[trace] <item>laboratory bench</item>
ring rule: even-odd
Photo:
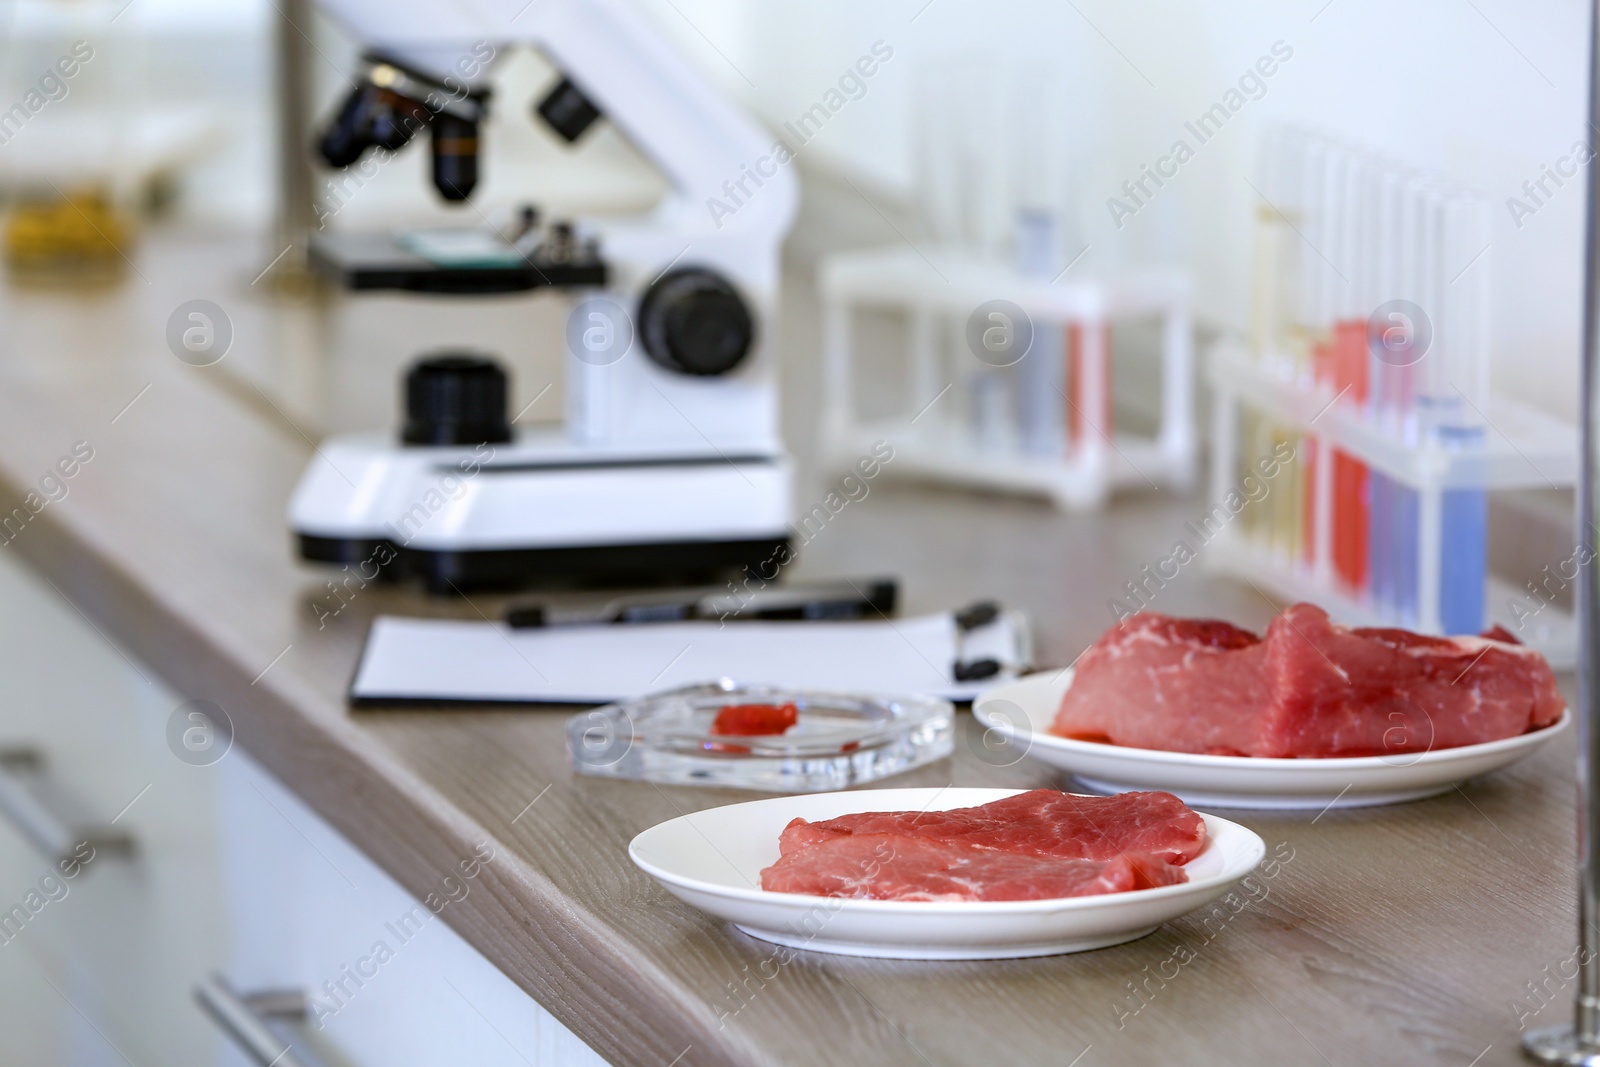
[[[495,619],[508,597],[440,599],[406,587],[362,586],[325,612],[329,572],[296,561],[284,506],[321,433],[390,420],[398,366],[413,355],[403,319],[428,312],[411,297],[365,312],[339,297],[285,297],[250,279],[274,252],[253,241],[151,232],[120,288],[79,294],[5,290],[0,359],[0,501],[8,512],[83,441],[93,452],[0,545],[9,708],[0,719],[0,748],[42,747],[51,784],[140,838],[133,858],[102,857],[0,957],[0,990],[31,1013],[63,1012],[73,1047],[110,1042],[135,1063],[172,1058],[171,1040],[223,1054],[187,991],[214,971],[240,993],[296,986],[324,1005],[302,1028],[333,1060],[357,1064],[609,1062],[656,1067],[726,1064],[1431,1064],[1470,1067],[1517,1063],[1519,1026],[1558,1022],[1570,1004],[1575,879],[1574,746],[1570,732],[1521,764],[1436,798],[1382,809],[1223,813],[1261,834],[1273,863],[1225,920],[1192,915],[1129,944],[1081,954],[1011,961],[903,962],[777,951],[678,902],[628,862],[628,840],[657,822],[751,794],[573,776],[564,759],[565,709],[350,709],[345,694],[371,618],[380,613]],[[1206,507],[1200,494],[1130,493],[1099,514],[1062,515],[1045,504],[882,481],[802,549],[797,575],[898,574],[912,613],[995,597],[1032,615],[1040,664],[1066,665],[1114,619],[1107,604]],[[818,390],[815,292],[793,281],[784,296],[785,403],[791,441],[804,465]],[[969,713],[960,713],[954,755],[884,785],[1063,786],[1039,763],[994,766]],[[1246,584],[1207,575],[1200,560],[1159,592],[1157,608],[1263,625],[1277,609]],[[236,350],[212,367],[182,363],[166,343],[169,313],[192,297],[229,308]],[[232,722],[233,750],[204,766],[182,758],[171,723],[186,701],[210,701]],[[328,350],[344,315],[392,332],[392,359]],[[9,828],[0,827],[0,893],[24,892],[11,870],[40,868]],[[830,472],[804,467],[800,495],[825,493]],[[532,417],[551,417],[560,405],[545,397]],[[90,675],[122,679],[95,691]]]

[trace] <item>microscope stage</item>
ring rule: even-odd
[[[477,262],[443,263],[416,253],[391,233],[320,233],[312,235],[308,262],[317,273],[353,291],[396,290],[441,294],[468,295],[519,292],[545,287],[564,288],[604,287],[609,276],[605,262],[578,246],[571,257],[558,262],[535,251],[531,258],[520,258],[510,244],[504,246],[506,255]]]

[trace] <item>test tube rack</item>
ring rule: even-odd
[[[1550,602],[1556,590],[1534,589],[1537,610],[1527,610],[1528,594],[1492,578],[1488,548],[1489,494],[1496,490],[1574,486],[1578,454],[1576,430],[1528,406],[1491,394],[1492,210],[1487,199],[1449,179],[1324,132],[1292,125],[1269,128],[1261,146],[1250,348],[1226,342],[1214,350],[1208,369],[1215,399],[1212,487],[1219,496],[1236,495],[1262,450],[1294,446],[1296,461],[1285,476],[1208,543],[1207,559],[1287,599],[1316,601],[1345,621],[1398,627],[1436,634],[1473,634],[1495,623],[1568,666],[1577,654],[1573,621]]]
[[[1472,450],[1446,449],[1427,439],[1411,444],[1365,415],[1356,405],[1340,401],[1333,387],[1296,376],[1288,357],[1250,357],[1238,341],[1223,341],[1210,351],[1206,371],[1214,405],[1210,481],[1214,500],[1237,489],[1243,466],[1239,445],[1241,413],[1252,412],[1311,446],[1319,457],[1338,450],[1418,494],[1417,553],[1417,619],[1405,618],[1337,579],[1332,557],[1333,463],[1317,462],[1305,491],[1315,495],[1311,559],[1235,522],[1221,529],[1201,556],[1211,568],[1248,580],[1278,599],[1315,601],[1345,624],[1408,627],[1425,633],[1442,634],[1440,604],[1442,503],[1446,490],[1464,488],[1488,491],[1575,486],[1578,477],[1579,447],[1576,429],[1508,398],[1496,397],[1486,415],[1491,432]],[[1573,615],[1545,605],[1532,617],[1519,619],[1512,605],[1530,600],[1526,590],[1488,574],[1487,625],[1498,624],[1545,655],[1556,669],[1571,669],[1577,659],[1577,631]]]
[[[1116,487],[1159,484],[1182,491],[1194,481],[1197,445],[1189,278],[1180,271],[1153,269],[1097,278],[1047,278],[1024,273],[1008,263],[961,251],[922,251],[907,247],[833,254],[818,267],[825,354],[821,443],[826,463],[853,464],[876,440],[889,440],[896,450],[891,475],[1046,498],[1065,510],[1099,508]],[[996,447],[976,441],[951,393],[979,363],[958,338],[973,310],[996,298],[1012,302],[1026,314],[1035,330],[1072,330],[1080,340],[1075,352],[1071,399],[1063,389],[1059,408],[1078,431],[1063,433],[1059,447],[1043,454],[1012,444]],[[1114,433],[1102,414],[1110,411],[1111,325],[1129,319],[1159,320],[1161,389],[1159,424],[1153,436]],[[903,314],[909,322],[908,371],[899,413],[884,419],[863,419],[856,407],[857,366],[855,313],[869,309]]]

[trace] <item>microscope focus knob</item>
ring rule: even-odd
[[[405,383],[406,418],[402,438],[405,445],[471,445],[510,442],[512,434],[507,417],[507,374],[495,360],[469,353],[445,352],[419,359],[408,371]]]
[[[746,357],[754,340],[754,322],[745,301],[729,282],[711,271],[695,268],[670,272],[654,282],[642,297],[639,308],[639,335],[650,358],[663,367],[686,375],[711,376],[727,373]]]

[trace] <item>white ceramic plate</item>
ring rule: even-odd
[[[1572,716],[1566,709],[1558,722],[1538,731],[1497,741],[1417,753],[1355,758],[1288,759],[1205,755],[1128,747],[1059,737],[1048,732],[1074,675],[1071,670],[1036,673],[984,693],[972,705],[978,722],[1008,738],[1016,752],[1067,771],[1086,787],[1103,793],[1155,789],[1170,791],[1192,806],[1263,809],[1319,809],[1370,806],[1408,801],[1446,792],[1467,779],[1499,769],[1526,756],[1566,727]]]
[[[761,939],[796,948],[857,956],[933,960],[1010,958],[1052,955],[1104,947],[1143,937],[1161,924],[1211,902],[1256,867],[1265,853],[1263,841],[1249,829],[1207,814],[1208,844],[1186,867],[1188,883],[1121,893],[1038,901],[945,903],[850,900],[760,890],[759,872],[779,859],[778,835],[794,817],[817,820],[863,811],[939,810],[983,804],[1015,794],[1020,790],[946,787],[859,790],[760,800],[709,809],[670,820],[638,834],[628,847],[631,859],[676,897]]]

